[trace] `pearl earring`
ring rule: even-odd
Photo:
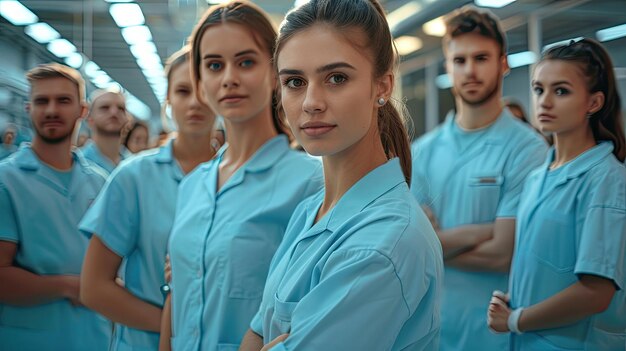
[[[377,99],[379,100],[377,101],[380,106],[383,106],[385,103],[385,99],[381,97],[382,98]]]

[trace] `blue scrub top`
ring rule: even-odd
[[[14,145],[10,145],[8,146],[4,144],[0,144],[0,160],[1,160],[9,156],[15,152],[16,152],[18,148]]]
[[[62,184],[51,168],[41,162],[27,142],[11,157],[0,163],[0,240],[16,243],[18,248],[15,258],[15,265],[38,275],[79,275],[89,240],[78,231],[79,221],[98,193],[105,181],[104,171],[88,162],[78,152],[73,152],[72,178],[69,187]],[[73,307],[67,299],[59,300],[32,306],[19,306],[0,304],[0,349],[5,350],[108,350],[111,324],[96,313],[83,307]]]
[[[116,166],[113,162],[100,151],[96,144],[92,141],[87,144],[80,149],[84,157],[97,165],[106,171],[108,174],[112,173]],[[127,155],[122,146],[120,153],[120,161],[125,159]]]
[[[596,275],[613,281],[617,289],[609,308],[605,311],[564,327],[513,335],[511,341],[513,350],[623,350],[626,345],[626,295],[623,290],[626,282],[626,168],[612,155],[613,145],[609,142],[603,142],[554,171],[547,170],[554,157],[554,148],[544,165],[529,176],[521,199],[517,227],[517,236],[511,274],[511,307],[516,308],[534,305],[558,293],[577,281],[580,274]],[[545,182],[551,172],[557,172],[550,184]]]
[[[80,229],[88,235],[95,233],[106,246],[119,256],[124,258],[120,274],[125,283],[125,287],[135,296],[156,306],[162,307],[163,299],[160,288],[165,282],[163,273],[168,240],[174,219],[178,186],[183,177],[183,173],[173,155],[172,140],[160,148],[146,151],[122,163],[111,175],[96,201],[80,223]],[[116,324],[114,350],[157,350],[160,334],[131,328],[121,324]]]
[[[282,239],[289,220],[296,206],[305,198],[315,193],[322,187],[323,179],[321,163],[303,153],[290,149],[288,140],[283,134],[268,141],[217,191],[218,169],[227,146],[222,149],[216,159],[202,166],[187,176],[180,186],[175,221],[170,240],[170,253],[172,269],[172,308],[173,334],[172,345],[174,350],[237,350],[251,320],[258,309],[271,259]]]
[[[265,345],[283,333],[291,333],[286,341],[280,343],[271,350],[437,350],[439,339],[439,305],[443,267],[441,246],[428,220],[410,193],[397,157],[370,172],[348,190],[334,207],[317,222],[313,223],[324,198],[324,190],[300,204],[290,222],[284,240],[273,259],[259,312],[251,323],[252,330],[263,337]]]
[[[417,140],[413,146],[413,172],[411,190],[421,205],[430,207],[443,230],[471,224],[490,223],[499,218],[515,218],[520,194],[526,175],[544,161],[547,147],[543,138],[531,128],[511,115],[506,108],[496,121],[482,130],[470,132],[462,132],[456,124],[454,114],[450,112],[444,124]],[[508,336],[491,334],[486,325],[487,304],[494,289],[506,291],[509,275],[495,272],[477,272],[445,267],[441,328],[441,351],[476,350],[502,350],[508,348]]]

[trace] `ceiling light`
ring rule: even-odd
[[[111,5],[109,9],[110,13],[117,25],[121,28],[125,27],[141,25],[145,23],[145,19],[139,5],[135,3],[117,3]]]
[[[413,36],[401,36],[394,40],[399,55],[406,55],[422,48],[423,44],[421,39]]]
[[[100,67],[95,63],[92,61],[88,61],[85,65],[84,69],[85,73],[89,78],[93,78],[97,76],[98,76],[98,72],[101,71]]]
[[[538,59],[538,55],[531,51],[519,52],[521,53],[510,54],[507,56],[508,62],[510,68],[515,68],[523,66],[530,65],[536,63]]]
[[[50,52],[59,57],[62,58],[66,57],[75,52],[76,52],[76,47],[66,39],[57,39],[52,41],[48,44],[47,48]]]
[[[39,20],[37,16],[27,8],[18,1],[14,0],[2,0],[0,3],[0,15],[16,26],[23,25],[34,24]]]
[[[440,37],[444,36],[446,32],[446,27],[442,16],[425,23],[422,27],[423,31],[428,35]]]
[[[412,16],[416,15],[421,9],[421,5],[415,1],[411,1],[396,10],[392,12],[387,15],[387,21],[392,32],[393,32],[395,27],[401,22],[407,19]]]
[[[82,66],[83,62],[83,57],[80,53],[76,52],[69,55],[65,58],[65,63],[70,66],[74,68],[78,69]]]
[[[143,43],[138,43],[130,46],[131,53],[132,53],[135,58],[140,58],[143,54],[148,53],[156,53],[157,51],[156,46],[151,42],[141,42]]]
[[[135,44],[148,42],[152,40],[152,37],[149,28],[146,26],[143,25],[139,26],[135,26],[121,29],[121,34],[128,45],[133,45]]]
[[[612,40],[620,38],[626,36],[626,24],[622,24],[617,26],[600,30],[596,32],[596,36],[599,41],[603,42]]]
[[[483,7],[500,8],[505,6],[517,0],[476,0],[474,1],[475,5]]]
[[[46,23],[41,22],[26,26],[24,30],[26,34],[41,44],[46,44],[53,40],[60,38],[60,34],[54,29]]]

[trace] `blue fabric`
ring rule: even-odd
[[[1,160],[9,156],[15,152],[16,152],[18,148],[14,145],[10,145],[7,147],[6,145],[2,144],[0,144],[0,160]]]
[[[515,218],[520,194],[526,175],[544,161],[547,147],[543,138],[532,129],[509,114],[506,108],[496,121],[482,131],[479,139],[471,133],[459,133],[454,114],[449,114],[444,124],[417,140],[413,146],[413,173],[411,190],[421,205],[430,207],[437,219],[442,230],[473,224],[492,223],[498,218]],[[507,290],[509,275],[500,273],[467,271],[450,267],[445,267],[441,328],[441,351],[476,350],[502,350],[508,348],[508,336],[491,334],[486,325],[487,306],[493,290]],[[469,142],[459,140],[464,134],[470,138]]]
[[[618,288],[607,310],[565,327],[549,329],[512,336],[512,350],[623,350],[626,345],[626,296],[624,292],[626,276],[626,168],[613,156],[611,143],[606,142],[598,145],[557,169],[558,173],[551,177],[548,167],[554,156],[554,149],[544,165],[529,176],[521,200],[517,225],[517,236],[511,274],[511,304],[513,308],[530,306],[541,302],[565,289],[576,282],[581,274],[589,274],[611,279]]]
[[[72,182],[65,187],[37,157],[28,144],[24,144],[16,154],[0,163],[0,240],[16,243],[18,248],[15,258],[15,265],[38,275],[79,275],[88,241],[78,230],[78,222],[97,195],[105,180],[105,176],[100,169],[90,164],[77,153],[73,153]],[[108,350],[111,324],[102,317],[83,307],[73,307],[67,299],[31,306],[17,306],[0,304],[0,337],[2,349],[7,351],[20,350]]]
[[[264,338],[266,344],[281,334],[291,333],[286,340],[272,350],[437,350],[439,339],[439,302],[443,269],[441,246],[429,222],[410,193],[397,158],[372,171],[356,183],[325,216],[313,225],[324,196],[324,191],[300,204],[290,222],[284,240],[273,259],[259,312],[251,323],[251,328]]]
[[[120,274],[125,283],[125,287],[135,296],[156,306],[162,307],[163,298],[159,288],[165,283],[163,272],[169,237],[174,220],[176,201],[179,183],[183,178],[183,173],[173,156],[172,140],[159,149],[149,150],[125,161],[111,174],[105,186],[95,202],[81,222],[80,229],[88,235],[95,233],[105,245],[123,259]],[[116,325],[114,350],[140,350],[144,349],[157,350],[159,341],[159,334],[127,327],[121,324]]]
[[[84,146],[80,149],[84,157],[97,165],[103,169],[109,174],[112,173],[116,166],[111,160],[102,153],[94,142],[90,142]],[[120,161],[125,159],[127,155],[124,151],[125,149],[121,148],[120,155]]]
[[[175,350],[236,350],[259,306],[271,258],[282,239],[289,220],[296,206],[305,198],[315,193],[322,187],[323,179],[320,162],[302,153],[290,149],[287,138],[281,135],[268,141],[217,191],[218,173],[223,154],[228,147],[223,148],[216,159],[202,166],[187,176],[180,186],[175,219],[169,245],[172,268],[172,306],[173,334],[172,345]]]

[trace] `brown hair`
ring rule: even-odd
[[[268,56],[271,59],[274,49],[276,37],[276,32],[269,18],[261,8],[251,2],[242,0],[238,0],[223,4],[212,6],[207,10],[194,29],[189,40],[191,44],[191,66],[194,83],[197,85],[201,78],[201,73],[200,66],[202,59],[200,56],[200,43],[203,35],[209,27],[221,24],[231,23],[243,26],[249,30],[254,40],[261,48],[265,49]],[[291,139],[291,134],[284,120],[280,117],[277,107],[277,86],[273,87],[271,106],[274,127],[279,134],[285,134]],[[199,94],[199,89],[196,89],[196,93]]]
[[[167,59],[166,64],[164,70],[164,74],[167,80],[166,94],[167,98],[161,107],[161,122],[162,128],[164,132],[168,133],[172,131],[169,124],[167,120],[166,108],[168,103],[170,93],[172,73],[175,69],[179,67],[189,60],[190,56],[190,45],[184,45],[183,47],[173,54]]]
[[[86,98],[85,81],[78,71],[70,67],[56,63],[40,64],[26,73],[26,78],[32,88],[34,82],[46,79],[55,78],[63,78],[67,79],[76,85],[80,102],[84,102]]]
[[[498,19],[493,13],[487,10],[482,10],[472,5],[468,5],[451,12],[447,15],[444,20],[446,27],[446,33],[443,38],[444,46],[444,50],[452,39],[459,36],[470,33],[475,33],[487,38],[494,40],[498,45],[502,56],[506,54],[506,38]]]
[[[605,99],[602,108],[590,116],[589,125],[596,141],[609,141],[613,143],[614,148],[613,152],[617,159],[624,163],[626,155],[626,145],[621,113],[621,101],[617,89],[617,85],[613,65],[609,55],[600,43],[594,40],[586,38],[576,42],[572,41],[568,44],[549,48],[542,56],[540,62],[548,60],[560,60],[574,63],[580,66],[587,81],[587,85],[589,93],[603,92]]]
[[[384,11],[378,1],[374,0],[312,0],[288,13],[280,29],[274,56],[274,62],[286,42],[296,34],[318,23],[333,26],[341,33],[351,33],[345,29],[359,29],[367,39],[364,49],[368,51],[370,60],[373,64],[374,78],[379,78],[396,67],[398,58]],[[404,117],[395,107],[392,103],[388,102],[378,109],[378,126],[383,147],[388,158],[399,157],[402,168],[406,181],[410,185],[411,173],[411,159],[410,144]]]
[[[121,139],[123,140],[123,144],[128,150],[128,144],[132,135],[137,129],[141,128],[145,128],[148,134],[148,140],[150,133],[150,129],[147,123],[139,120],[132,120],[126,124],[123,129],[121,133]]]

